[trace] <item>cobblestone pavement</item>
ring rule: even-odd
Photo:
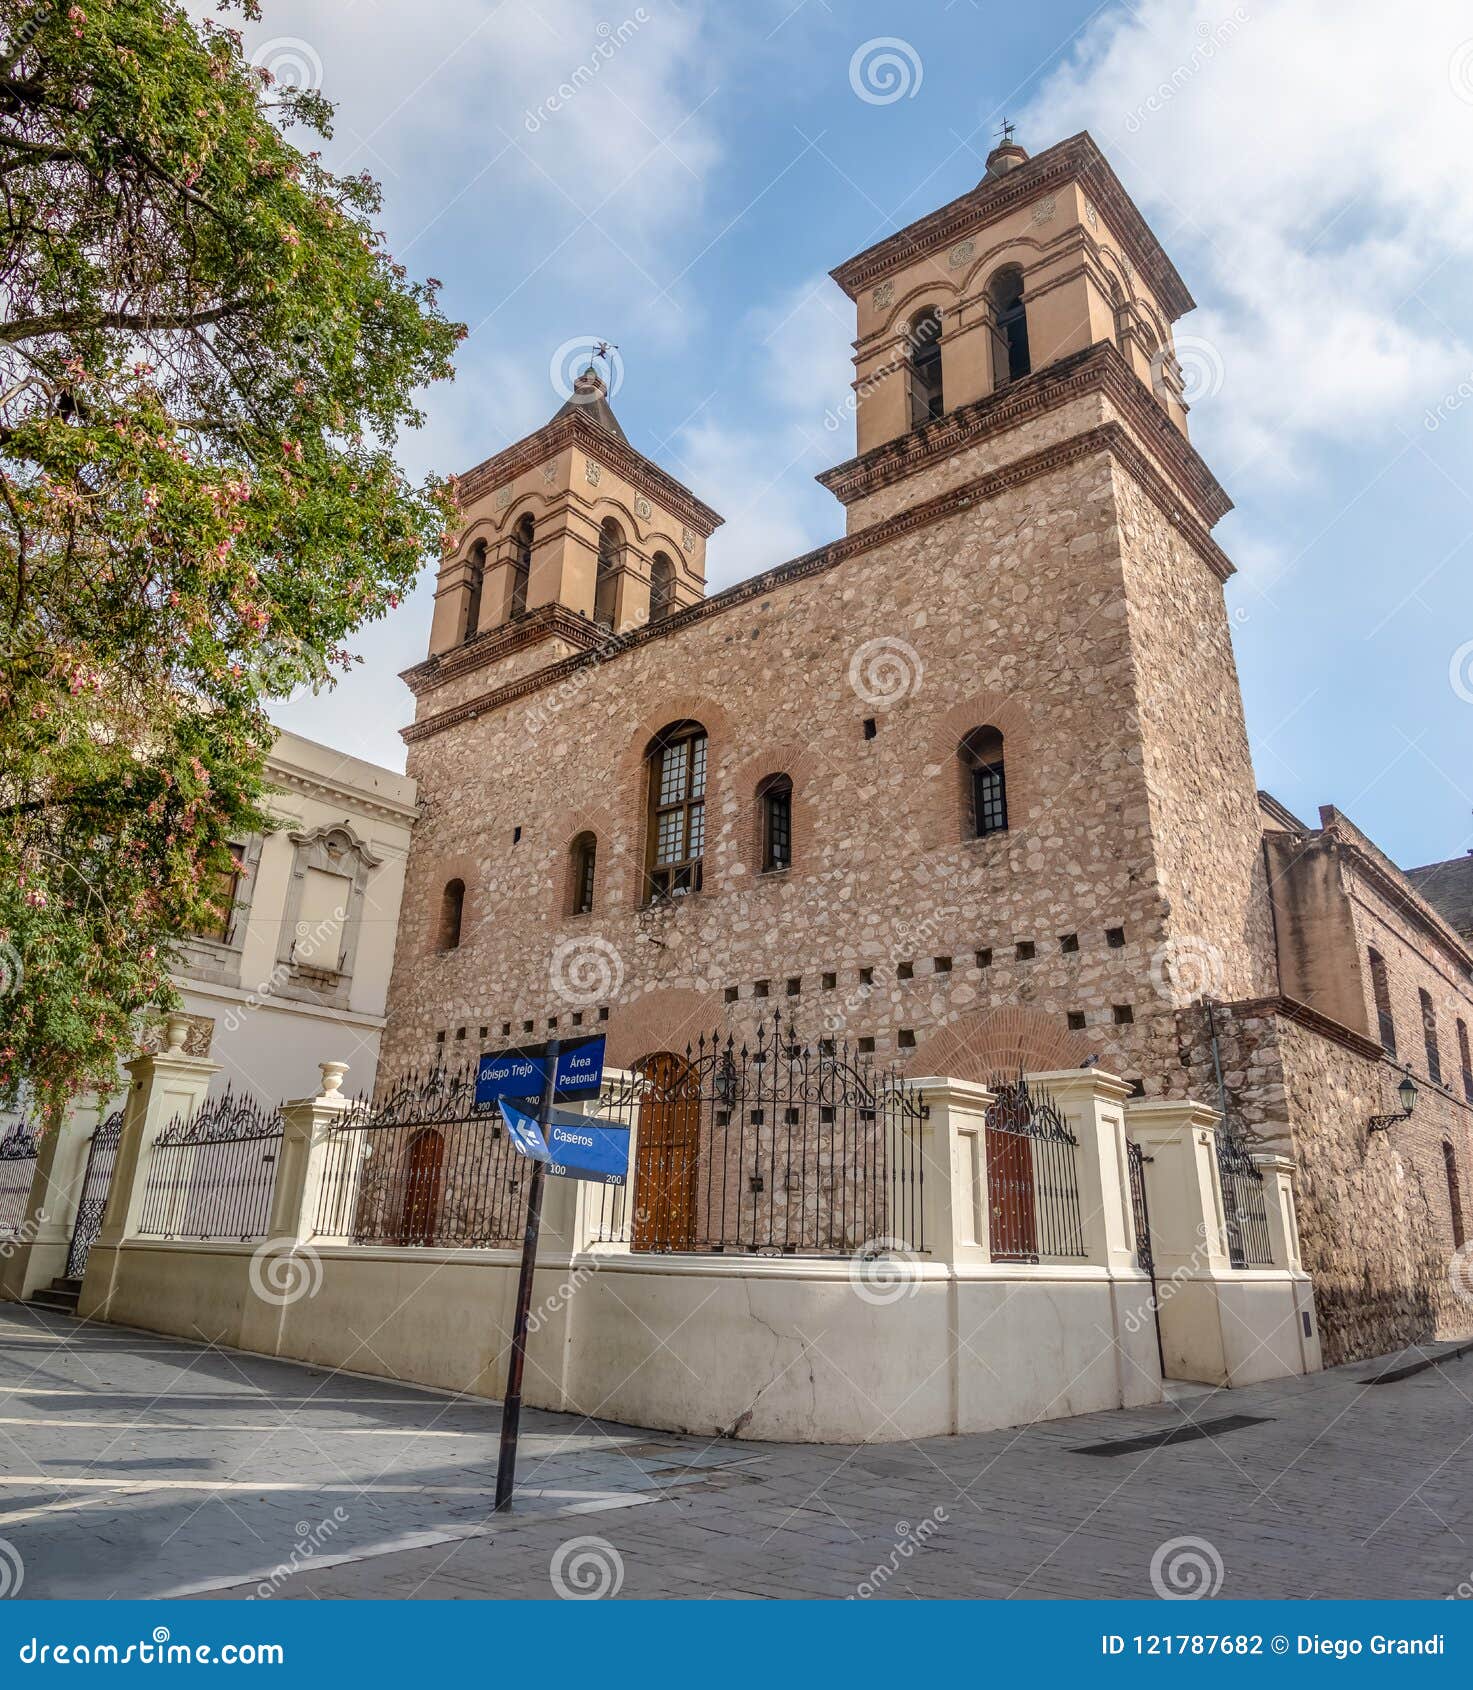
[[[764,1445],[651,1432],[540,1412],[524,1415],[520,1503],[510,1520],[490,1513],[498,1420],[496,1405],[148,1336],[9,1305],[0,1311],[0,1536],[24,1565],[23,1595],[478,1598],[621,1594],[625,1597],[1139,1597],[1153,1594],[1152,1577],[1233,1597],[1441,1597],[1473,1588],[1473,1359],[1447,1347],[1235,1392],[1197,1392],[1159,1408],[1099,1414],[981,1435],[857,1447]],[[1425,1353],[1439,1364],[1386,1383],[1373,1380]]]

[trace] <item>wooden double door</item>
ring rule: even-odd
[[[692,1249],[696,1239],[696,1179],[700,1137],[701,1103],[699,1091],[688,1064],[671,1052],[658,1052],[638,1063],[635,1070],[647,1081],[639,1110],[633,1189],[634,1214],[631,1247],[641,1251],[678,1251]]]

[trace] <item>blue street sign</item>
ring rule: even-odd
[[[499,1104],[500,1113],[506,1125],[512,1144],[520,1154],[531,1159],[546,1163],[550,1161],[549,1151],[536,1119],[503,1100]]]
[[[550,1175],[613,1185],[623,1185],[627,1181],[629,1154],[629,1129],[612,1122],[554,1110],[549,1123],[546,1142],[550,1159],[547,1170]]]
[[[483,1106],[505,1099],[539,1098],[545,1081],[548,1063],[546,1046],[533,1046],[482,1055],[478,1066],[475,1091],[475,1104]],[[580,1101],[597,1096],[601,1087],[606,1043],[603,1034],[565,1044],[560,1051],[556,1063],[554,1100],[564,1102]]]

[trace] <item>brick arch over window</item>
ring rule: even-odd
[[[740,859],[754,876],[763,872],[764,842],[763,790],[767,782],[784,775],[793,783],[790,805],[792,868],[799,872],[812,865],[815,854],[820,847],[819,824],[814,805],[819,782],[823,779],[824,765],[806,747],[784,742],[748,756],[730,775],[730,788],[738,797]]]
[[[461,909],[459,949],[472,937],[474,922],[473,912],[476,866],[472,856],[456,854],[423,866],[423,880],[418,878],[421,868],[411,857],[412,885],[406,886],[403,906],[407,920],[411,913],[422,923],[423,947],[432,956],[441,954],[446,949],[440,943],[444,893],[447,886],[458,881],[464,888]]]
[[[998,1009],[969,1012],[921,1039],[904,1067],[913,1075],[944,1075],[983,1083],[999,1073],[1034,1072],[1077,1068],[1100,1047],[1088,1032],[1069,1031],[1060,1016],[1011,1004]]]
[[[933,731],[925,770],[934,787],[936,798],[919,811],[923,844],[930,849],[974,840],[972,771],[965,753],[968,738],[980,728],[994,728],[1002,738],[1005,755],[1009,829],[1014,831],[1026,823],[1038,799],[1038,777],[1035,759],[1035,736],[1025,708],[1014,696],[984,690],[946,711]]]
[[[621,902],[644,904],[644,874],[651,773],[648,753],[657,735],[676,722],[697,721],[707,732],[706,823],[704,891],[713,891],[722,860],[728,851],[728,834],[721,821],[721,797],[729,788],[734,738],[730,714],[713,699],[694,693],[672,693],[637,717],[624,731],[624,746],[614,767],[611,805],[617,805],[618,821],[611,847],[628,866]],[[622,731],[612,724],[607,731],[610,738]]]

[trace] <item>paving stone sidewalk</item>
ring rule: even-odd
[[[1473,1585],[1473,1359],[1447,1346],[1235,1392],[1193,1393],[1160,1408],[1079,1417],[983,1435],[853,1447],[749,1444],[655,1432],[542,1413],[525,1414],[520,1503],[510,1520],[491,1513],[498,1419],[496,1406],[9,1307],[0,1311],[0,1534],[24,1564],[24,1595],[474,1599],[604,1594],[638,1598],[1151,1597],[1154,1580],[1204,1581],[1222,1597],[1443,1597]],[[1439,1364],[1383,1384],[1377,1376],[1426,1354]]]

